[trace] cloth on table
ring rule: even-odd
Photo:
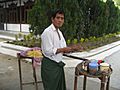
[[[42,49],[38,47],[35,47],[28,49],[20,52],[20,55],[24,57],[29,57],[33,58],[33,66],[35,67],[40,65],[41,63],[42,58],[43,58],[41,50]]]

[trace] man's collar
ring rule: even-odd
[[[52,23],[51,26],[54,32],[55,30],[56,32],[56,29],[54,25]],[[58,30],[59,30],[59,29],[58,28]]]

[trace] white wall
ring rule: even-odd
[[[14,31],[20,31],[20,26],[20,24],[7,24],[7,30]],[[28,24],[21,24],[21,29],[23,29],[21,31],[24,32],[29,32],[29,29],[30,25]],[[6,31],[6,24],[4,24],[4,28]]]

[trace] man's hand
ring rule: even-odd
[[[71,46],[70,46],[73,52],[76,51],[83,51],[85,49],[80,45],[73,45]]]
[[[64,48],[63,49],[63,53],[68,53],[72,52],[72,48],[70,47],[66,47]]]
[[[70,47],[63,47],[65,48],[61,48],[57,49],[57,53],[68,53],[72,52],[72,48]]]
[[[78,51],[83,51],[84,49],[82,46],[78,45],[71,45],[73,46],[61,48],[57,49],[57,53],[68,53]]]

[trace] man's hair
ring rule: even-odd
[[[56,14],[63,14],[65,17],[65,14],[63,10],[61,9],[56,9],[53,13],[51,17],[54,18],[56,17]]]

